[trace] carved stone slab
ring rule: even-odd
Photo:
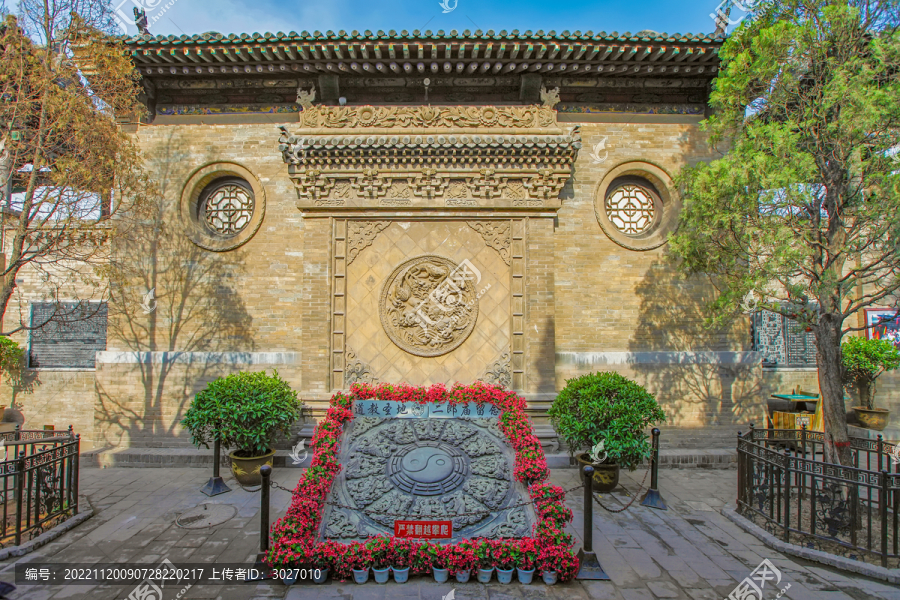
[[[319,534],[319,538],[347,542],[381,534],[392,535],[394,520],[451,520],[453,524],[453,542],[474,537],[500,538],[529,536],[536,520],[531,505],[517,506],[529,499],[527,490],[512,478],[515,456],[500,430],[498,419],[485,413],[464,417],[436,418],[427,416],[432,409],[447,410],[447,405],[414,405],[427,409],[417,418],[358,416],[349,424],[342,438],[340,461],[343,467],[331,490]],[[355,413],[384,413],[387,406],[396,414],[399,402],[357,401],[354,406]],[[475,413],[476,404],[457,406]]]

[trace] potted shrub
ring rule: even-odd
[[[520,583],[529,585],[532,581],[539,550],[538,546],[535,540],[531,538],[524,538],[513,543],[510,547],[513,562],[517,572],[517,577]]]
[[[597,491],[608,492],[616,487],[620,468],[635,469],[645,459],[650,457],[652,449],[645,428],[665,421],[665,415],[655,398],[640,385],[614,372],[600,372],[586,375],[566,381],[567,385],[558,395],[549,411],[549,415],[556,430],[566,443],[577,464],[582,478],[584,465],[594,465],[594,486]],[[596,449],[600,442],[604,442],[599,455],[593,459],[583,450]],[[603,458],[602,462],[594,462],[599,458]]]
[[[549,585],[554,585],[559,580],[567,581],[572,578],[577,570],[578,562],[577,558],[563,545],[551,545],[541,548],[537,561],[544,582]]]
[[[190,432],[194,445],[208,447],[218,438],[222,445],[235,449],[230,454],[233,472],[239,483],[246,486],[261,484],[260,468],[265,464],[272,465],[274,454],[273,445],[278,434],[289,435],[291,426],[299,417],[302,404],[294,390],[274,371],[272,377],[263,372],[243,372],[221,377],[209,383],[205,389],[197,394],[181,423]]]
[[[387,583],[389,577],[392,554],[393,547],[389,538],[382,536],[371,538],[365,544],[369,554],[376,583],[382,584]]]
[[[846,338],[842,345],[842,357],[845,384],[855,386],[859,393],[860,405],[853,407],[858,421],[863,427],[880,431],[886,427],[890,412],[886,409],[876,408],[874,403],[876,379],[884,372],[894,370],[900,367],[900,353],[891,341],[880,339],[867,339],[856,336]]]
[[[313,581],[317,584],[324,584],[333,565],[343,551],[342,545],[333,541],[326,541],[315,545],[309,555],[310,563],[313,570]]]
[[[465,583],[469,580],[472,570],[475,566],[476,562],[473,545],[471,541],[465,540],[452,547],[449,556],[450,573],[454,575],[459,583]]]
[[[445,583],[448,579],[452,561],[450,548],[439,544],[427,544],[423,557],[427,559],[429,567],[437,583]]]

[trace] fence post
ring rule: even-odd
[[[205,485],[201,488],[201,492],[210,497],[231,491],[220,475],[220,441],[217,435],[214,445],[214,456],[213,475]]]
[[[881,470],[881,489],[879,493],[880,507],[881,533],[881,566],[887,569],[888,561],[888,519],[889,477],[889,472],[886,470]]]
[[[738,484],[736,504],[736,510],[740,511],[741,502],[743,501],[745,492],[744,485],[745,485],[744,478],[744,461],[742,456],[740,444],[742,437],[742,433],[740,430],[737,434],[737,443],[736,447],[737,453],[737,474]]]
[[[588,465],[583,468],[584,478],[584,509],[583,514],[584,524],[584,544],[582,549],[578,551],[579,567],[576,579],[587,580],[609,580],[609,577],[602,568],[592,548],[593,522],[593,493],[592,486],[594,470],[592,466]]]
[[[789,544],[790,532],[790,517],[791,477],[792,473],[791,466],[791,457],[789,449],[784,449],[784,456],[785,465],[784,472],[784,499],[783,497],[784,511],[783,540]]]
[[[660,431],[657,427],[652,429],[652,447],[651,466],[651,482],[650,487],[642,500],[641,505],[664,510],[668,509],[658,490],[659,441]]]
[[[268,465],[263,465],[260,469],[260,473],[262,477],[261,499],[260,512],[260,558],[269,550],[269,529],[270,525],[269,512],[270,482],[270,478],[272,471],[272,467]]]
[[[79,498],[79,482],[80,474],[79,476],[80,454],[80,434],[76,434],[75,437],[74,472],[73,481],[74,479],[74,484],[72,488],[74,497],[74,514],[78,514]]]
[[[25,485],[25,452],[23,449],[16,460],[16,516],[15,545],[18,546],[21,544],[21,528],[23,500]],[[16,432],[18,433],[18,426]]]

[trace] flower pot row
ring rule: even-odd
[[[390,574],[393,573],[395,583],[407,583],[409,575],[409,567],[401,568],[388,567],[380,569],[375,567],[363,569],[352,569],[354,581],[358,584],[368,583],[370,572],[374,575],[375,582],[381,584],[388,582]],[[496,571],[499,584],[512,584],[513,576],[517,575],[518,581],[523,584],[531,584],[536,569],[525,570],[520,568],[514,569],[502,569],[496,568],[484,569],[478,568],[476,578],[479,583],[489,583]],[[444,583],[448,581],[450,573],[449,569],[433,568],[433,575],[436,583]],[[543,581],[549,585],[554,585],[557,581],[559,574],[555,571],[544,571],[542,575]],[[455,573],[456,580],[460,583],[467,583],[470,579],[472,572],[468,570]],[[324,582],[324,576],[321,581],[315,580],[316,584]],[[324,570],[325,576],[327,578],[327,570]]]

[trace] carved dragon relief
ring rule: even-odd
[[[343,107],[305,105],[301,115],[303,127],[312,128],[388,128],[392,127],[453,128],[489,127],[504,128],[532,128],[556,126],[556,110],[544,99],[544,105],[515,107],[471,106],[458,106],[440,107],[426,106],[404,107],[375,107],[371,106]]]

